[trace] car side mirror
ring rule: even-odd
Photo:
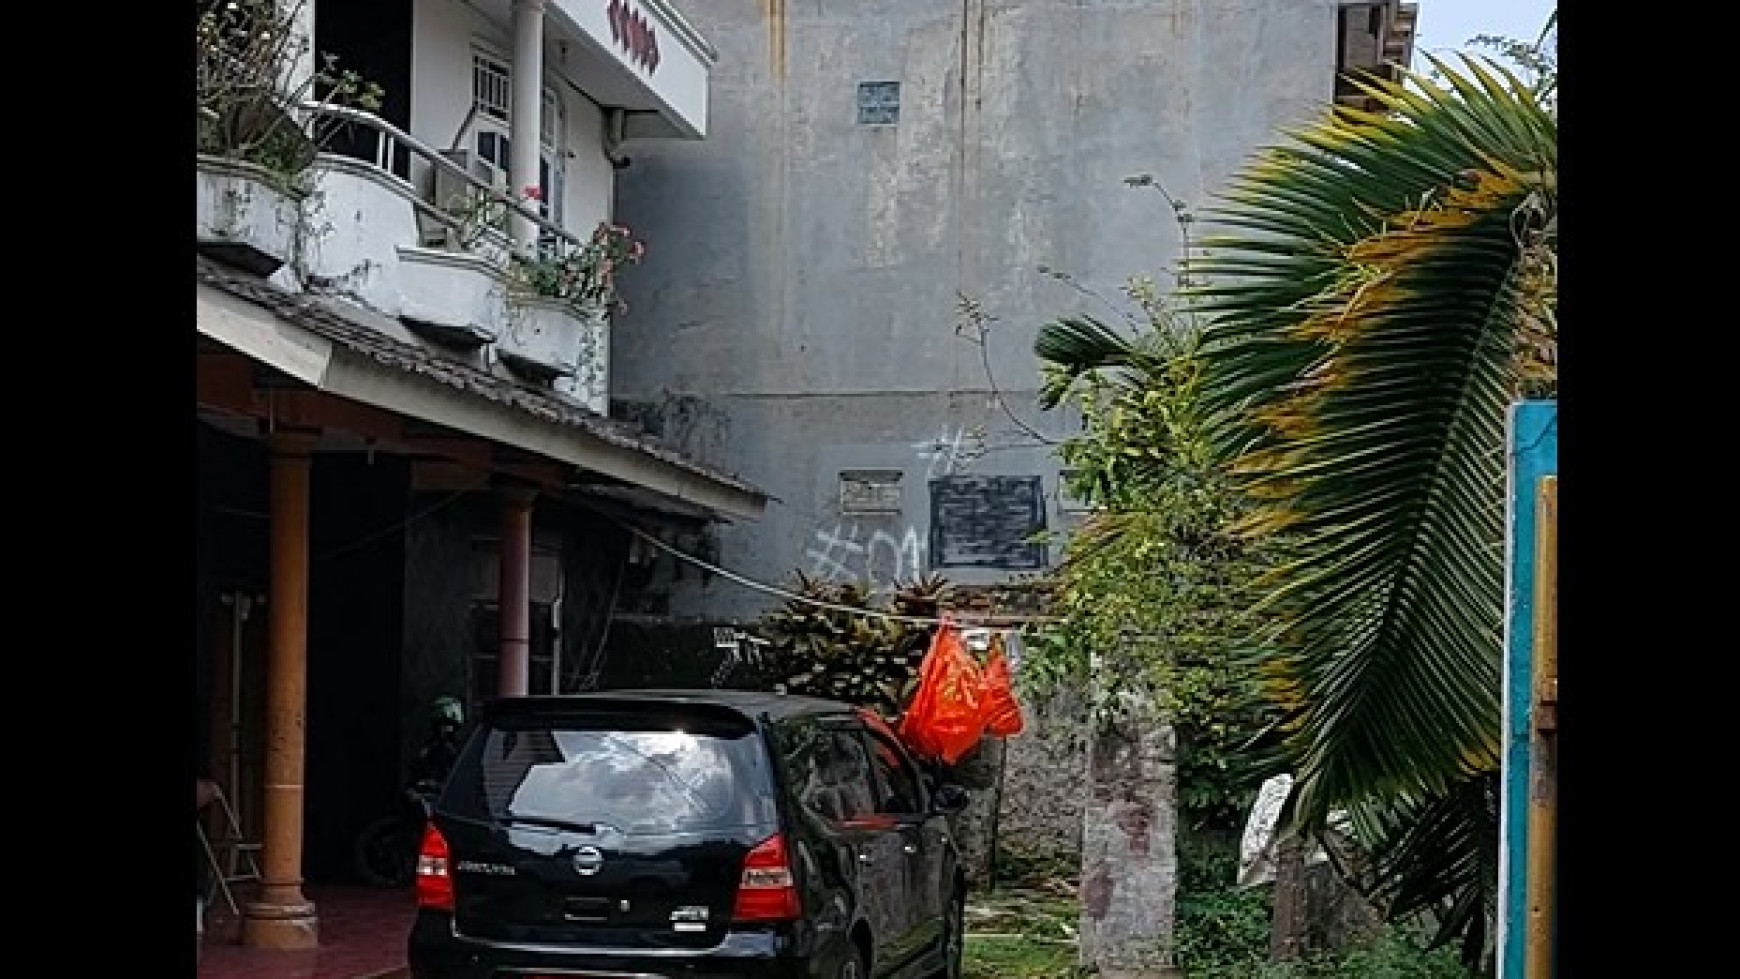
[[[970,800],[970,795],[966,789],[956,784],[943,784],[937,788],[933,796],[933,805],[936,810],[942,813],[951,814],[965,809]]]

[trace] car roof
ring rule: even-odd
[[[720,689],[672,689],[639,688],[556,695],[535,695],[494,699],[484,705],[483,711],[485,715],[555,713],[578,706],[613,706],[631,709],[635,706],[692,706],[726,708],[750,718],[764,713],[774,720],[797,716],[852,713],[859,709],[847,703],[818,698],[759,691]]]

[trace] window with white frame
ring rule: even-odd
[[[547,151],[557,151],[562,145],[562,102],[551,88],[544,88],[542,95],[542,103],[540,117],[540,135],[543,148]]]
[[[505,125],[510,119],[511,90],[511,72],[505,61],[496,58],[484,52],[473,50],[473,101],[480,115],[495,119]]]
[[[558,225],[562,224],[563,214],[562,204],[564,185],[565,118],[562,102],[554,90],[546,87],[543,91],[540,118],[541,148],[539,170],[540,185],[544,192],[539,210],[545,218]]]
[[[472,141],[474,152],[493,169],[497,186],[506,188],[509,169],[512,70],[507,60],[479,47],[473,50],[473,95],[474,115]],[[538,206],[541,214],[554,223],[561,224],[564,174],[565,117],[561,100],[553,89],[546,87],[541,91],[540,124],[539,185],[544,192]]]
[[[509,143],[508,132],[511,96],[511,72],[505,62],[481,51],[473,50],[473,105],[474,115],[471,134],[473,153],[490,167],[492,183],[499,188],[506,188],[509,166]]]

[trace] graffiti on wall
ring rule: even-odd
[[[833,528],[816,530],[806,554],[811,577],[828,582],[858,582],[868,585],[872,591],[888,591],[902,583],[918,579],[925,571],[926,543],[916,528],[909,527],[899,534],[877,528],[865,533],[857,522],[835,524]]]
[[[933,439],[911,444],[918,458],[926,464],[926,480],[955,475],[970,470],[973,464],[986,453],[986,433],[983,426],[968,427],[959,425],[951,427],[944,425]]]

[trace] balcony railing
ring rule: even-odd
[[[407,189],[420,213],[453,231],[462,231],[463,221],[438,204],[425,200],[410,181],[398,173],[402,149],[470,186],[475,194],[531,222],[540,232],[540,247],[549,247],[551,238],[573,247],[583,246],[582,240],[521,201],[471,174],[442,153],[373,113],[320,101],[304,101],[301,107],[312,117],[366,127],[375,137],[372,153],[354,152],[345,154],[369,164]]]
[[[525,379],[543,383],[604,415],[609,409],[609,320],[559,300],[515,292],[508,264],[519,249],[584,249],[586,242],[521,201],[391,123],[367,111],[319,102],[304,102],[298,123],[308,127],[326,162],[321,174],[321,199],[308,203],[300,195],[241,193],[222,190],[221,181],[243,179],[221,167],[202,167],[200,225],[204,249],[218,258],[268,276],[294,260],[293,288],[309,288],[348,299],[397,321],[413,335],[487,364],[498,362]],[[536,242],[520,247],[492,226],[479,236],[476,219],[454,209],[453,197],[524,219],[540,233]],[[442,177],[427,194],[410,178],[409,157],[422,160]],[[304,218],[329,206],[316,234],[296,234]]]

